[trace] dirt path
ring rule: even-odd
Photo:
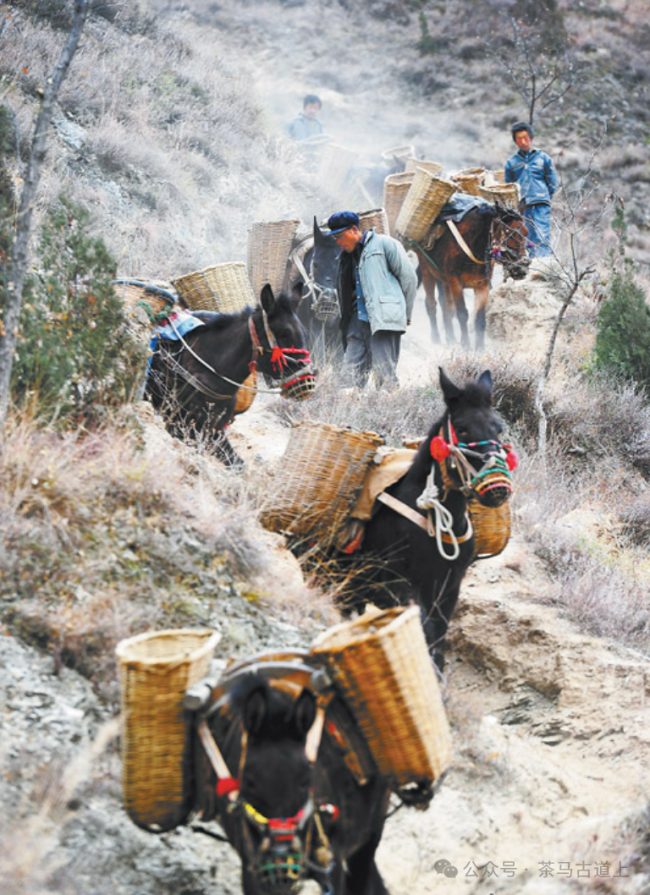
[[[451,656],[444,685],[456,750],[453,764],[427,813],[404,809],[388,822],[378,859],[392,895],[419,893],[531,893],[545,895],[567,890],[639,893],[648,891],[648,879],[631,871],[633,848],[626,844],[626,832],[645,808],[650,774],[650,660],[615,644],[582,635],[549,604],[552,585],[540,563],[515,533],[503,555],[473,565],[463,585],[458,612],[451,626]],[[493,345],[499,340],[501,319],[516,320],[518,344],[526,346],[529,356],[543,355],[557,302],[542,283],[528,280],[523,284],[497,286],[491,302]],[[403,385],[429,381],[449,351],[430,344],[424,302],[419,294],[413,325],[404,338],[399,373]],[[271,461],[281,454],[289,434],[261,402],[235,424],[233,437],[238,447]],[[440,860],[457,869],[444,874]]]

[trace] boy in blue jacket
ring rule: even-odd
[[[549,155],[531,146],[534,136],[533,128],[525,122],[518,122],[512,126],[512,137],[519,150],[509,158],[505,166],[505,183],[519,183],[521,197],[520,208],[526,220],[531,244],[530,257],[542,257],[551,255],[550,230],[550,216],[551,200],[558,187],[558,177],[552,161]]]

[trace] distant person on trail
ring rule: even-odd
[[[303,104],[303,111],[296,117],[286,125],[286,131],[295,140],[300,141],[323,134],[323,126],[318,116],[322,107],[322,103],[319,97],[314,94],[309,94],[304,97]]]
[[[532,147],[534,132],[531,126],[524,122],[517,122],[511,129],[513,139],[519,150],[509,158],[505,166],[505,183],[518,183],[520,188],[520,210],[524,215],[528,228],[531,245],[530,258],[551,256],[550,229],[550,218],[551,200],[558,187],[558,177],[553,163],[549,155]]]
[[[329,216],[328,227],[342,249],[337,276],[337,288],[341,312],[341,334],[345,353],[344,362],[348,371],[361,388],[366,384],[371,370],[375,372],[378,384],[394,388],[399,385],[396,373],[401,337],[411,321],[417,286],[417,275],[402,245],[391,237],[376,233],[373,229],[361,232],[358,215],[350,211],[342,211]]]

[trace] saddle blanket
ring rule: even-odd
[[[372,516],[373,507],[378,495],[402,478],[408,471],[416,454],[415,450],[404,448],[397,448],[383,447],[378,450],[375,461],[370,467],[365,477],[360,494],[350,514],[354,518],[360,520],[369,520]]]
[[[168,316],[164,322],[154,328],[152,340],[161,338],[172,341],[176,341],[198,327],[205,325],[203,321],[184,310],[179,310]]]
[[[163,339],[167,341],[178,341],[187,334],[197,328],[206,325],[202,321],[188,312],[183,310],[178,310],[168,316],[163,323],[156,326],[153,331],[149,342],[150,354],[147,364],[146,376],[150,374],[153,354],[157,349],[159,340]]]
[[[467,213],[473,209],[490,204],[484,199],[470,194],[456,193],[452,197],[448,203],[442,208],[436,220],[441,221],[451,220],[456,223],[460,222]]]

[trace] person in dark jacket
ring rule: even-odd
[[[331,215],[327,223],[331,233],[343,250],[339,260],[337,288],[341,312],[341,330],[346,365],[359,386],[364,386],[372,369],[380,385],[398,386],[396,368],[399,357],[401,336],[411,321],[417,286],[417,275],[402,245],[391,237],[376,233],[373,229],[361,232],[358,215],[350,210]]]
[[[532,147],[534,136],[533,128],[525,122],[518,122],[512,126],[512,137],[518,148],[517,152],[508,159],[505,166],[505,183],[518,183],[520,188],[520,209],[524,215],[528,227],[531,246],[530,253],[531,257],[543,257],[551,254],[550,212],[552,198],[557,189],[558,179],[554,165],[548,154]]]
[[[286,125],[286,131],[295,140],[300,141],[323,134],[323,126],[318,116],[322,107],[321,99],[316,94],[307,94],[303,100],[303,111]]]

